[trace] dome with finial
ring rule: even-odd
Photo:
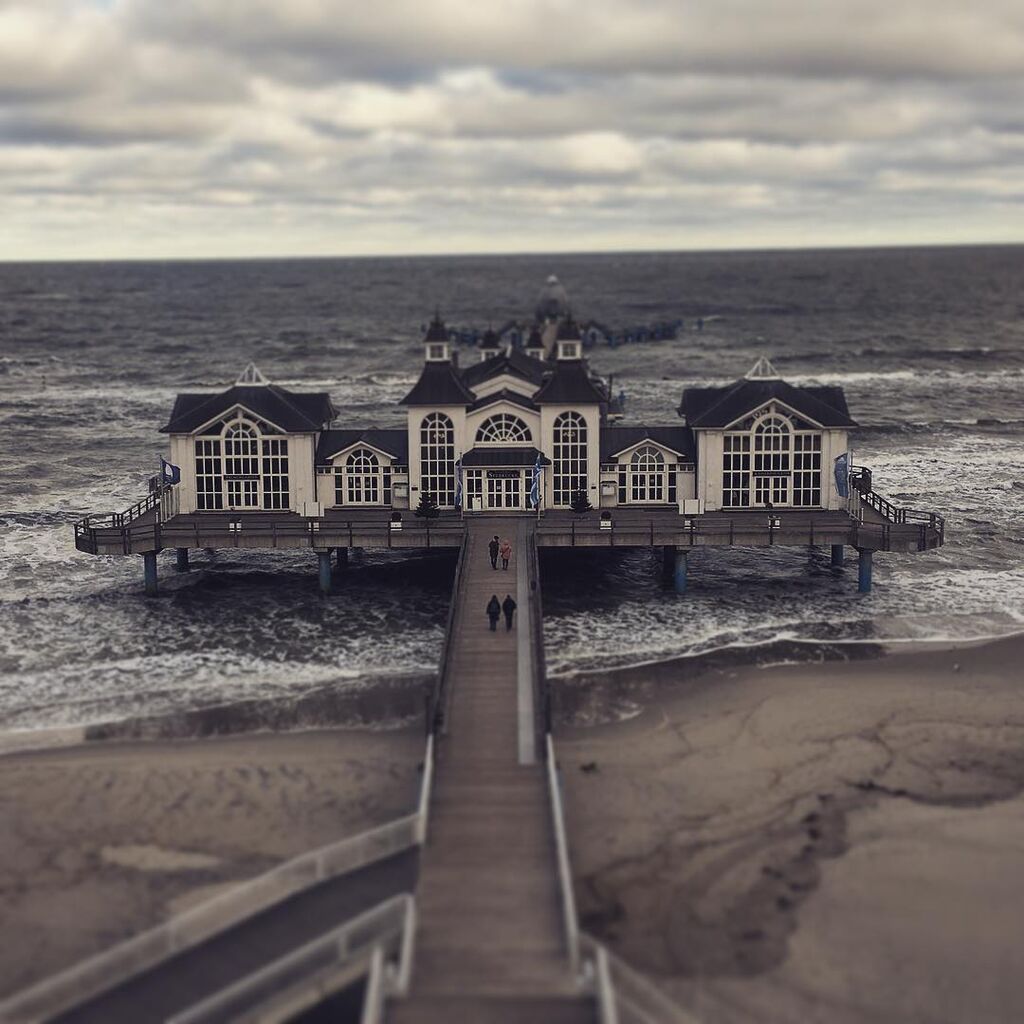
[[[535,314],[537,321],[553,320],[561,318],[568,313],[569,305],[566,290],[556,276],[552,274],[547,279],[544,285],[539,291],[535,309]]]

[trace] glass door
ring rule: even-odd
[[[505,508],[512,509],[518,509],[521,507],[520,494],[520,478],[517,476],[513,478],[508,478],[503,481],[505,485],[504,492],[505,504]]]

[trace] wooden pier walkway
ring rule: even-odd
[[[387,1020],[393,1024],[420,1022],[595,1022],[597,1008],[593,996],[583,996],[571,968],[564,926],[552,813],[542,756],[522,764],[521,751],[533,745],[521,732],[535,727],[520,714],[522,677],[532,682],[532,673],[518,673],[522,631],[529,631],[527,577],[523,562],[535,528],[534,520],[485,518],[467,523],[465,565],[456,603],[449,676],[451,684],[445,730],[438,747],[429,835],[423,852],[417,898],[418,921],[414,972],[408,997],[387,1004]],[[512,594],[519,606],[511,632],[501,620],[496,633],[490,631],[484,609],[492,594]],[[509,570],[492,570],[487,548],[493,534],[511,539],[515,549]]]

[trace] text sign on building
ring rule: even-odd
[[[522,472],[518,470],[487,470],[487,474],[488,478],[518,479]]]

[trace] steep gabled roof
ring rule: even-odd
[[[320,430],[338,414],[326,392],[304,393],[291,392],[275,384],[258,385],[236,385],[216,395],[188,393],[178,395],[168,423],[160,431],[167,433],[189,433],[226,414],[237,406],[242,406],[257,417],[287,432],[310,432]]]
[[[329,430],[323,432],[319,439],[316,452],[316,464],[321,465],[326,463],[335,455],[356,444],[365,444],[390,455],[401,464],[407,463],[408,455],[408,433],[406,429],[370,429],[359,429]]]
[[[714,428],[725,427],[775,399],[824,427],[850,427],[858,425],[850,416],[843,389],[835,386],[796,386],[779,379],[753,379],[741,379],[733,384],[720,387],[688,388],[684,390],[678,411],[691,427]]]
[[[586,366],[581,360],[563,360],[556,363],[553,372],[533,398],[537,404],[601,404],[608,401],[608,397],[604,390],[598,387],[592,379]]]
[[[502,354],[470,366],[463,370],[461,375],[463,383],[469,388],[473,388],[486,381],[505,374],[518,377],[533,384],[540,385],[544,374],[544,366],[539,360],[525,355],[519,350],[514,348]]]
[[[692,431],[689,427],[640,425],[638,426],[602,426],[600,436],[600,458],[603,463],[611,460],[624,451],[645,441],[649,441],[659,444],[681,456],[685,462],[693,462],[695,457],[695,448]]]
[[[471,404],[474,399],[473,395],[463,384],[456,369],[450,361],[425,363],[419,379],[409,393],[402,399],[400,404],[416,406],[461,406]]]
[[[537,410],[537,405],[532,399],[508,388],[504,388],[496,392],[484,396],[476,400],[470,407],[469,411],[474,411],[499,402],[507,402],[529,410]]]

